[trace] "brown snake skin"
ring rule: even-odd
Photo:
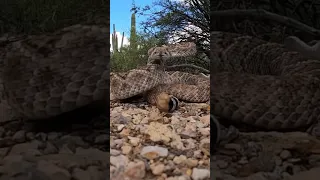
[[[221,60],[215,71],[211,70],[211,98],[212,106],[211,113],[231,122],[237,124],[244,124],[268,130],[273,130],[306,129],[318,124],[320,112],[320,79],[320,61],[306,58],[297,52],[286,50],[282,44],[270,43],[253,37],[230,33],[220,32],[213,32],[211,35],[211,52]]]
[[[39,119],[52,117],[78,108],[99,100],[107,100],[109,95],[109,44],[108,39],[109,34],[106,26],[99,26],[76,25],[62,29],[52,34],[33,36],[14,42],[12,42],[1,47],[1,77],[4,89],[2,93],[9,104],[16,112],[29,119]]]
[[[148,52],[149,57],[147,66],[136,68],[124,73],[111,73],[110,78],[110,87],[111,99],[118,100],[129,98],[141,94],[145,93],[147,101],[151,104],[156,104],[157,96],[163,92],[173,96],[181,100],[192,102],[205,102],[209,101],[210,89],[209,79],[203,76],[179,71],[168,72],[164,70],[164,61],[170,58],[185,56],[190,56],[195,53],[195,44],[189,43],[184,43],[175,45],[158,47],[151,48]]]

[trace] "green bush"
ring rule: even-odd
[[[143,49],[139,49],[135,51],[133,50],[131,50],[127,47],[125,47],[121,49],[121,52],[117,52],[112,54],[111,59],[111,71],[126,71],[135,68],[140,65],[145,65],[147,62],[147,51],[146,53]]]
[[[111,65],[111,71],[125,71],[141,66],[145,65],[147,62],[148,57],[147,53],[150,48],[155,46],[158,41],[157,39],[147,34],[141,34],[137,35],[137,40],[138,48],[136,49],[131,49],[130,46],[121,48],[119,52],[112,53],[110,61]]]

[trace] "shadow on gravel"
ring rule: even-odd
[[[9,130],[14,132],[18,131],[22,129],[28,132],[32,132],[37,133],[41,132],[45,133],[56,132],[66,133],[70,135],[82,136],[85,140],[93,142],[95,137],[99,134],[108,134],[109,130],[109,122],[110,116],[108,112],[108,107],[105,102],[102,107],[100,102],[94,105],[86,106],[53,118],[38,120],[25,120],[21,119],[4,123],[2,125],[7,131]]]

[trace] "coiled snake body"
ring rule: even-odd
[[[280,130],[306,129],[318,123],[320,112],[320,61],[306,58],[302,54],[288,50],[283,45],[275,43],[270,43],[253,37],[230,33],[218,32],[211,33],[211,52],[221,60],[215,71],[211,70],[211,98],[212,106],[211,113],[230,121],[234,123],[240,123],[263,129],[272,130]]]
[[[99,26],[75,25],[55,32],[55,33],[45,35],[31,36],[24,39],[6,44],[1,50],[1,77],[3,84],[2,94],[14,111],[18,113],[23,117],[30,119],[40,119],[52,117],[78,108],[99,100],[108,99],[109,93],[109,54],[108,29],[104,26]]]
[[[111,99],[119,100],[129,98],[141,94],[145,94],[149,103],[152,104],[157,104],[157,99],[158,95],[164,92],[181,100],[192,102],[205,102],[209,101],[210,88],[209,79],[206,77],[178,71],[168,72],[164,70],[164,61],[170,58],[185,56],[190,56],[195,54],[195,44],[191,43],[181,43],[179,44],[151,48],[148,52],[149,57],[147,65],[136,69],[133,69],[125,73],[111,73],[110,78],[110,87]]]

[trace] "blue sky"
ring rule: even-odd
[[[130,30],[131,16],[132,12],[130,10],[132,7],[132,0],[111,0],[110,5],[110,33],[114,32],[113,31],[113,24],[115,24],[116,30],[116,31],[121,33],[124,32],[127,38],[130,34]],[[135,0],[135,2],[136,6],[140,7],[144,7],[146,5],[152,5],[153,0]],[[136,14],[136,26],[138,31],[139,29],[139,23],[144,20],[146,20],[146,18],[147,17]]]

